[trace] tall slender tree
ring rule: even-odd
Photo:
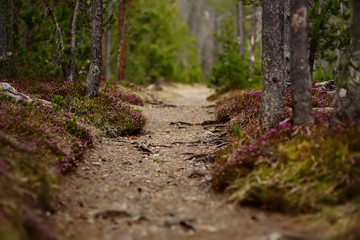
[[[118,14],[119,14],[118,21],[118,44],[119,48],[118,53],[118,80],[124,80],[125,78],[125,70],[126,50],[125,32],[126,30],[126,18],[127,0],[119,0],[119,5]]]
[[[360,0],[353,0],[353,18],[352,35],[350,56],[348,61],[346,65],[345,72],[342,81],[347,83],[347,93],[346,97],[343,102],[340,109],[340,115],[341,117],[351,121],[356,120],[360,118]]]
[[[284,47],[284,5],[282,0],[263,0],[263,6],[262,23],[263,27],[262,44],[263,48],[262,57],[262,67],[263,89],[261,108],[260,115],[261,113],[261,124],[263,128],[268,129],[275,126],[285,115],[283,96],[284,94]]]
[[[103,8],[102,10],[103,0],[93,0],[92,11],[92,21],[91,44],[91,53],[90,68],[87,76],[86,83],[86,97],[92,98],[96,96],[99,88],[102,70],[102,35],[103,13]]]
[[[256,5],[253,5],[252,9],[251,22],[251,33],[250,42],[249,61],[249,67],[250,73],[254,73],[255,52],[256,48],[256,43],[257,23],[258,22],[257,15],[257,9]]]
[[[244,8],[241,0],[238,0],[237,7],[237,38],[239,46],[239,51],[238,49],[239,55],[243,54],[245,49],[244,42],[245,37],[244,34]]]
[[[293,117],[295,124],[300,125],[310,124],[313,122],[313,118],[311,114],[312,109],[311,96],[311,81],[308,57],[308,49],[307,26],[307,11],[306,0],[291,0],[291,25],[290,38],[291,60],[291,88],[293,112]]]
[[[109,80],[111,77],[111,64],[112,38],[112,30],[110,27],[106,32],[106,57],[105,68],[105,72],[106,80]],[[113,13],[113,7],[114,1],[112,0],[111,1],[108,5],[108,14],[110,17]]]
[[[72,38],[71,39],[71,63],[70,74],[69,78],[71,81],[74,80],[76,73],[76,45],[77,43],[76,38],[76,34],[77,20],[79,12],[79,4],[80,0],[76,0],[74,11],[73,20],[72,18],[71,34]]]
[[[290,56],[291,56],[290,51],[290,1],[292,0],[284,0],[284,58],[285,62],[284,75],[286,87],[290,86],[291,82],[291,76],[290,78],[291,73],[291,69]]]
[[[7,42],[7,35],[6,30],[5,17],[4,19],[5,13],[5,9],[0,6],[0,59],[5,56],[6,52]]]

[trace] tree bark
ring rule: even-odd
[[[350,57],[346,66],[345,74],[343,80],[347,82],[347,95],[345,99],[340,107],[340,116],[345,119],[351,121],[358,120],[360,117],[360,0],[353,0],[353,20],[352,35],[351,50]]]
[[[6,15],[6,11],[5,6],[1,5],[0,8],[0,60],[4,59],[6,57],[7,43],[7,34],[5,21],[6,21],[5,17]]]
[[[72,81],[75,79],[76,75],[76,61],[77,63],[76,56],[76,46],[77,42],[76,37],[76,30],[77,20],[79,12],[79,4],[80,0],[76,0],[76,1],[73,18],[72,21],[71,33],[72,37],[71,42],[71,66],[69,79]]]
[[[237,37],[239,48],[238,52],[240,56],[241,55],[244,54],[245,47],[244,46],[244,38],[245,40],[244,31],[244,12],[243,5],[241,0],[238,0],[237,7],[238,12],[237,15]]]
[[[258,21],[257,16],[257,8],[254,4],[252,11],[251,22],[251,35],[250,42],[249,61],[249,70],[252,75],[254,72],[255,53],[256,49],[256,43],[257,25]]]
[[[49,5],[47,0],[44,0],[46,6],[50,15],[51,15],[53,22],[54,23],[57,37],[57,47],[61,64],[62,69],[64,77],[65,78],[69,77],[68,72],[68,65],[67,67],[64,61],[64,44],[62,36],[62,32],[60,27],[58,23],[55,15],[53,12],[53,10]]]
[[[262,56],[262,67],[263,89],[260,116],[261,124],[263,128],[268,129],[274,127],[283,118],[285,114],[283,97],[284,93],[284,35],[284,5],[282,0],[263,0],[263,5],[262,24],[263,28],[262,45],[263,49]]]
[[[102,68],[102,35],[103,13],[103,8],[102,10],[103,0],[93,0],[92,12],[93,16],[92,21],[91,46],[91,55],[90,68],[87,76],[86,83],[86,96],[90,98],[96,98],[99,87],[101,78]]]
[[[311,80],[309,68],[308,55],[307,25],[307,11],[306,0],[291,0],[291,25],[290,38],[291,60],[291,89],[293,113],[293,119],[295,124],[300,125],[307,125],[313,123],[313,118],[311,114],[312,109],[311,96]]]
[[[126,16],[126,10],[127,0],[120,0],[119,3],[119,8],[118,37],[118,43],[119,47],[118,56],[118,80],[120,81],[125,79],[125,67],[126,45],[125,36]]]
[[[317,50],[318,44],[318,39],[316,38],[312,39],[311,38],[309,45],[309,61],[310,73],[311,77],[314,71],[314,67]]]
[[[108,29],[106,33],[106,66],[105,64],[106,71],[105,69],[106,80],[110,80],[111,78],[111,57],[112,45],[111,47],[112,39],[112,34],[111,29]],[[108,13],[110,17],[113,12],[113,1],[111,1],[108,6]]]
[[[284,75],[286,87],[289,87],[291,84],[291,70],[290,55],[291,57],[290,50],[290,0],[284,0],[284,58],[285,62]]]

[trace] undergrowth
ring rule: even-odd
[[[303,213],[320,211],[326,206],[332,206],[351,202],[359,204],[360,196],[360,141],[358,137],[360,131],[360,127],[355,126],[330,130],[331,113],[326,108],[331,106],[333,100],[326,90],[317,89],[313,88],[313,99],[315,124],[310,127],[297,127],[292,125],[291,121],[286,121],[267,131],[262,130],[259,123],[259,113],[261,98],[261,91],[248,92],[240,96],[229,97],[218,102],[216,106],[216,113],[219,120],[231,120],[232,140],[228,146],[218,152],[215,157],[216,165],[213,172],[214,186],[218,191],[226,191],[229,195],[231,200],[241,204],[290,213]],[[287,109],[284,119],[289,118],[291,114],[291,95],[288,90],[284,101]]]
[[[50,101],[50,105],[37,103],[15,102],[12,98],[0,94],[0,228],[0,239],[50,239],[49,227],[45,224],[44,212],[51,211],[52,200],[57,187],[59,175],[73,170],[77,165],[85,151],[92,146],[94,135],[100,134],[112,137],[133,134],[141,130],[146,122],[140,111],[131,107],[128,102],[140,105],[144,103],[140,97],[109,88],[102,87],[97,98],[90,99],[84,98],[84,88],[82,83],[74,81],[59,82],[51,80],[45,82],[37,81],[28,81],[2,80],[9,83],[17,90],[30,96]]]

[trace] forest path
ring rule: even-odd
[[[86,154],[85,160],[74,173],[64,178],[59,195],[57,211],[51,218],[54,231],[57,239],[72,239],[76,240],[109,239],[129,240],[146,239],[208,239],[247,239],[251,240],[306,239],[297,230],[302,228],[290,218],[274,213],[239,207],[226,202],[223,196],[217,195],[211,190],[210,177],[211,162],[207,161],[207,154],[214,152],[222,142],[217,125],[197,125],[208,120],[213,120],[213,107],[205,99],[212,91],[202,86],[182,86],[173,87],[166,91],[170,93],[165,105],[146,105],[140,108],[148,120],[143,133],[139,136],[114,139],[103,138],[94,148]]]

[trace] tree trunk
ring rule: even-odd
[[[244,53],[245,46],[244,48],[244,37],[245,39],[244,32],[244,12],[243,5],[241,0],[238,0],[237,7],[238,12],[237,15],[237,37],[239,48],[238,52],[240,56],[241,55]]]
[[[106,53],[107,51],[106,58],[106,69],[105,74],[106,76],[106,80],[110,80],[111,78],[111,57],[112,45],[111,47],[112,39],[112,34],[111,29],[108,29],[106,33]],[[113,12],[113,1],[111,1],[108,6],[108,13],[110,17]]]
[[[2,6],[1,4],[0,9],[0,60],[4,59],[6,57],[7,43],[7,34],[5,21],[6,21],[5,15],[6,17],[6,11],[5,6]]]
[[[291,60],[291,88],[293,111],[293,115],[294,123],[298,125],[305,125],[313,123],[313,118],[311,114],[312,109],[311,96],[311,81],[309,68],[308,55],[307,25],[307,11],[306,0],[291,0],[291,25],[290,38]]]
[[[318,44],[318,39],[314,38],[316,39],[311,39],[309,45],[309,61],[310,73],[311,78],[314,71],[314,67],[317,50]]]
[[[263,128],[268,129],[273,127],[283,118],[285,114],[283,97],[284,91],[284,44],[284,5],[282,0],[263,0],[263,5],[262,24],[263,28],[262,45],[263,49],[262,56],[262,68],[263,88],[261,108],[260,115],[261,113],[261,124]]]
[[[126,17],[126,10],[127,0],[120,0],[119,3],[119,7],[118,34],[118,43],[119,47],[118,56],[118,80],[120,81],[125,79],[125,61],[126,51],[125,53],[126,47],[125,35]]]
[[[249,61],[249,69],[251,74],[255,73],[254,72],[254,64],[255,58],[256,42],[257,24],[257,9],[255,5],[254,5],[252,10],[251,25],[251,35],[250,42]]]
[[[340,116],[350,121],[358,120],[360,117],[360,0],[353,0],[353,20],[352,35],[351,50],[350,57],[346,66],[346,72],[343,80],[347,82],[347,95],[340,109]]]
[[[99,88],[101,76],[102,68],[102,34],[103,14],[102,10],[103,0],[93,0],[92,12],[93,16],[92,22],[91,45],[91,59],[89,72],[87,76],[86,83],[86,97],[92,98],[96,96]]]
[[[76,28],[77,20],[79,12],[79,4],[80,0],[76,0],[76,4],[75,6],[74,13],[72,21],[71,33],[72,37],[71,42],[71,66],[69,79],[72,81],[75,79],[76,75]]]
[[[284,58],[285,62],[284,75],[284,79],[286,86],[287,87],[291,85],[291,70],[290,55],[291,57],[290,50],[290,0],[284,0]]]
[[[54,23],[57,37],[57,48],[59,55],[59,60],[61,64],[62,69],[64,78],[66,78],[69,76],[68,73],[68,65],[67,67],[64,61],[64,44],[62,36],[62,32],[60,27],[57,21],[55,14],[54,14],[52,9],[49,5],[47,0],[44,0],[45,3],[49,13],[51,15],[53,22]]]

